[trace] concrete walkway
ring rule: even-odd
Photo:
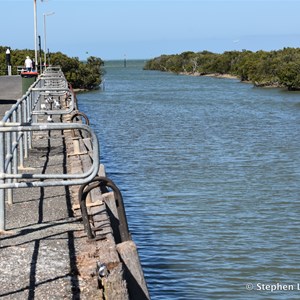
[[[0,104],[4,104],[13,103],[22,96],[22,77],[18,75],[15,75],[11,76],[0,76]]]
[[[0,299],[22,300],[27,299],[39,299],[44,300],[51,299],[100,299],[96,283],[90,284],[90,278],[86,281],[80,277],[78,269],[78,253],[81,243],[86,243],[86,235],[82,232],[83,226],[80,218],[73,215],[69,187],[46,187],[44,188],[14,189],[14,202],[12,206],[7,205],[6,216],[8,233],[0,236],[0,268],[1,272],[0,279]],[[64,135],[57,131],[50,136],[44,132],[33,136],[33,143],[34,147],[25,163],[25,168],[35,169],[40,173],[65,173],[67,167]],[[3,106],[0,104],[1,119],[3,115]]]

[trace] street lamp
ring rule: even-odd
[[[47,48],[46,47],[46,17],[55,14],[55,12],[48,12],[50,13],[45,13],[43,14],[44,18],[44,63],[46,68],[47,63],[46,60],[47,60],[46,53]]]
[[[34,39],[35,55],[35,61],[37,64],[37,13],[36,4],[36,0],[34,0]]]
[[[35,62],[37,63],[38,60],[37,55],[37,38],[38,40],[37,33],[37,13],[36,0],[33,1],[34,9],[34,39],[35,55]],[[42,2],[46,0],[41,0],[41,2]]]

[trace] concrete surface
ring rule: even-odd
[[[11,76],[0,76],[0,104],[4,104],[13,103],[22,96],[22,77],[18,75],[15,75]]]
[[[6,205],[6,233],[0,235],[0,299],[7,300],[14,300],[35,299],[39,300],[56,299],[99,299],[99,293],[96,285],[91,285],[80,277],[78,266],[78,248],[80,244],[86,242],[86,237],[82,234],[83,227],[81,218],[74,216],[68,187],[46,187],[42,188],[32,188],[14,189],[14,205]],[[62,132],[57,131],[49,136],[45,132],[33,135],[33,143],[34,147],[25,163],[25,168],[33,168],[40,173],[66,173],[66,156],[64,136]],[[6,105],[0,105],[0,115],[2,119]]]
[[[103,193],[93,190],[89,196],[89,220],[97,230],[99,240],[95,241],[88,240],[83,225],[78,203],[78,192],[79,186],[58,187],[22,188],[13,189],[14,201],[12,205],[6,204],[6,231],[0,233],[0,300],[22,300],[27,299],[48,300],[75,299],[90,300],[129,300],[150,300],[139,285],[141,280],[137,280],[130,267],[123,261],[123,257],[130,257],[130,264],[133,260],[131,255],[127,255],[128,246],[122,255],[117,251],[125,248],[127,241],[116,245],[111,221],[119,223],[116,199],[113,192]],[[90,142],[84,141],[89,145],[80,150],[80,155],[74,153],[74,140],[71,130],[56,130],[48,134],[46,131],[33,133],[32,141],[33,147],[29,151],[29,157],[25,159],[23,173],[27,173],[51,174],[82,173],[90,164]],[[96,267],[99,262],[107,268],[107,273],[99,279]],[[8,104],[0,104],[0,120],[10,107]],[[58,116],[53,116],[54,122],[61,122],[62,118]],[[39,121],[46,122],[47,116],[39,116]],[[99,171],[101,176],[106,176],[103,167]],[[135,260],[140,265],[137,254]],[[142,271],[137,278],[143,277]],[[82,140],[80,145],[86,144]],[[110,219],[108,210],[112,216]]]

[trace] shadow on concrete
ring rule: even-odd
[[[62,226],[74,223],[78,223],[79,219],[78,218],[74,219],[72,208],[70,195],[68,187],[65,187],[65,197],[67,204],[67,215],[71,220],[66,219],[56,223],[55,221],[50,222],[44,222],[44,211],[45,191],[43,186],[40,190],[38,212],[38,218],[37,223],[32,224],[33,228],[27,226],[19,231],[18,233],[3,238],[2,240],[13,239],[17,238],[19,236],[24,236],[38,231],[45,232],[37,238],[30,238],[26,241],[19,244],[32,243],[33,245],[33,249],[30,261],[29,278],[28,284],[22,288],[0,295],[0,297],[5,296],[12,296],[18,293],[26,291],[28,292],[27,299],[30,300],[37,298],[36,290],[40,285],[49,283],[62,278],[67,278],[69,281],[72,300],[77,300],[81,298],[81,294],[79,282],[79,271],[77,265],[77,259],[75,247],[75,238],[74,233],[77,229],[70,227],[57,233],[53,233],[51,229],[47,233],[47,228],[54,228],[58,226]],[[43,241],[55,238],[60,238],[60,235],[67,242],[68,248],[67,248],[69,259],[69,273],[53,278],[50,275],[47,280],[40,282],[37,277],[37,272],[40,267],[39,262],[40,256],[43,256],[42,250]],[[42,174],[45,174],[49,165],[50,157],[52,153],[51,140],[51,135],[49,132],[48,141],[46,149],[44,165],[43,164]],[[64,172],[66,172],[66,155],[64,155],[63,166]],[[10,247],[10,244],[0,248],[0,249]],[[63,141],[64,152],[66,148],[64,139]],[[19,245],[13,244],[15,247]]]

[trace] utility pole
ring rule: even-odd
[[[36,4],[36,0],[34,0],[34,38],[35,54],[35,60],[36,64],[38,62],[37,51],[37,13]]]
[[[46,17],[55,14],[55,12],[48,12],[50,13],[45,13],[43,14],[44,18],[44,64],[46,69],[47,64],[47,60],[46,49],[47,51],[46,42],[47,38],[46,37]]]

